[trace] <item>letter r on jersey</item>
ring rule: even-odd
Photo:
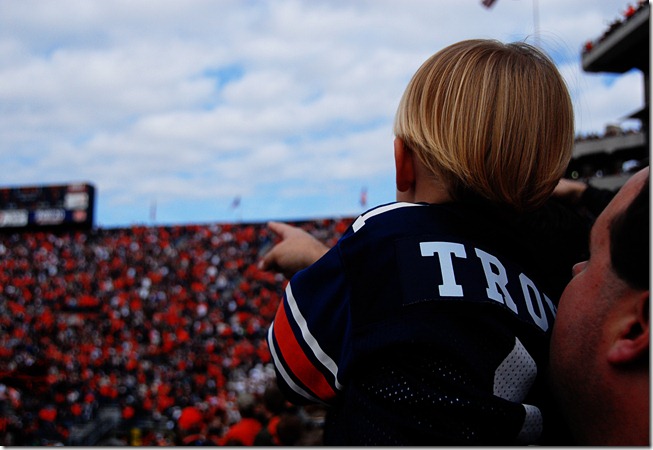
[[[503,265],[496,257],[477,248],[475,251],[481,262],[487,283],[486,293],[488,298],[497,302],[506,304],[513,312],[518,313],[517,307],[510,294],[507,288],[508,280],[508,276],[506,270]]]
[[[464,245],[456,243],[446,242],[420,242],[421,256],[428,257],[438,255],[441,271],[442,279],[442,283],[439,287],[439,292],[441,296],[454,297],[463,297],[463,292],[462,286],[456,283],[452,260],[454,255],[459,258],[467,258]]]

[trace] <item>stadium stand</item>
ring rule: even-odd
[[[273,237],[264,224],[213,224],[164,227],[141,227],[61,232],[38,231],[0,235],[0,445],[179,445],[188,417],[181,414],[190,406],[201,412],[201,431],[218,442],[228,427],[240,419],[237,404],[238,394],[251,393],[259,402],[274,373],[264,337],[281,297],[284,279],[257,269],[258,258],[273,244]],[[347,228],[352,219],[330,219],[296,223],[330,244]]]
[[[640,71],[643,76],[644,106],[626,117],[615,118],[615,123],[606,125],[604,134],[600,135],[577,136],[572,159],[565,176],[568,178],[581,179],[596,187],[615,190],[622,186],[637,168],[648,165],[650,148],[649,115],[650,73],[650,3],[645,0],[639,0],[636,6],[630,3],[598,38],[586,42],[581,51],[582,68],[587,72],[623,74],[632,70]],[[628,120],[640,121],[639,129],[623,129],[621,124]]]

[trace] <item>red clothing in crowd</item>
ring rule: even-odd
[[[123,410],[125,420],[165,416],[161,419],[175,419],[176,405],[210,404],[207,419],[217,419],[212,434],[218,436],[228,430],[230,381],[256,371],[248,390],[263,386],[271,375],[262,368],[271,362],[265,335],[283,293],[283,278],[257,268],[262,251],[276,239],[265,224],[245,225],[211,224],[199,226],[139,227],[81,232],[0,234],[0,326],[6,333],[0,335],[0,409],[8,408],[10,417],[20,417],[24,421],[0,422],[0,445],[6,442],[2,428],[12,427],[12,435],[18,445],[42,444],[39,427],[47,418],[49,444],[64,443],[70,424],[93,419],[104,405],[130,405]],[[233,438],[250,446],[262,425],[250,418],[236,424],[225,439]],[[331,240],[335,230],[345,229],[351,220],[327,221],[303,223],[305,229],[319,233],[320,239]]]
[[[237,445],[252,446],[257,435],[263,427],[261,423],[257,420],[252,418],[243,418],[229,429],[223,438],[222,445]]]

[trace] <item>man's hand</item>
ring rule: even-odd
[[[578,204],[584,192],[587,188],[587,184],[583,182],[579,181],[562,178],[554,190],[552,196],[565,202],[569,205],[573,206]]]

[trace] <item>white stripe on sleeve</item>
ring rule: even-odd
[[[286,298],[290,307],[291,314],[301,330],[302,336],[310,348],[317,359],[331,372],[334,377],[335,382],[335,386],[338,390],[342,390],[343,386],[339,382],[337,377],[338,369],[337,365],[333,359],[323,351],[319,344],[308,328],[307,322],[299,310],[295,299],[291,289],[291,285],[289,282],[286,288]]]
[[[301,387],[294,382],[281,363],[276,351],[273,340],[273,331],[274,321],[270,327],[268,331],[268,346],[276,367],[283,379],[290,388],[298,394],[307,399],[311,401],[325,404],[324,403],[306,391]]]

